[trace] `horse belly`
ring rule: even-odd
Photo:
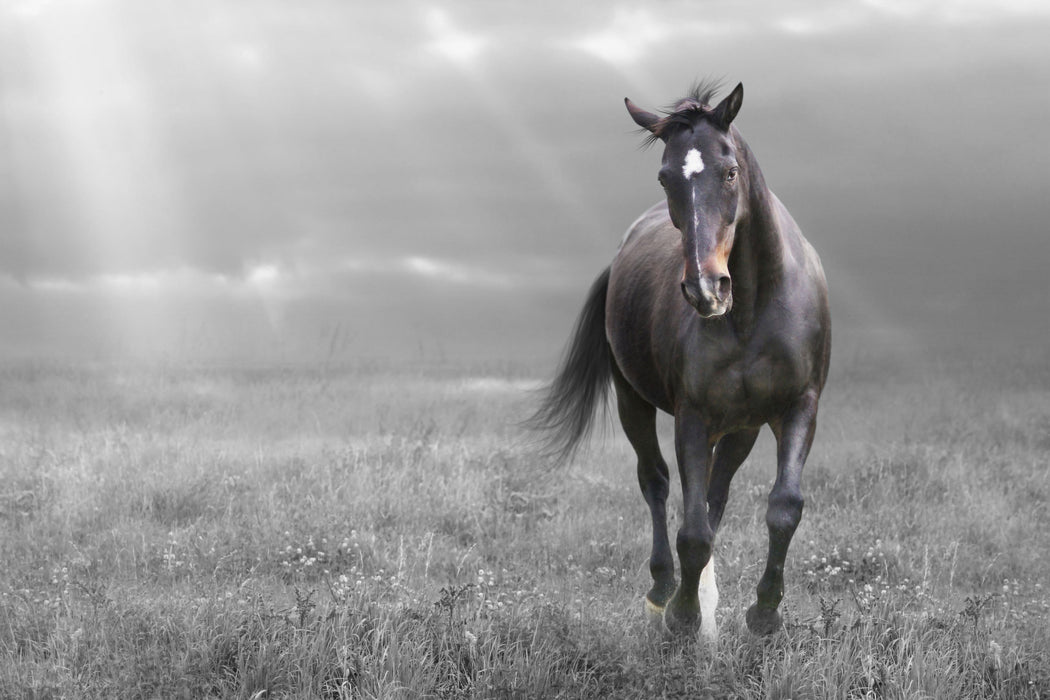
[[[620,373],[629,385],[645,400],[657,408],[669,413],[673,412],[671,401],[658,368],[658,363],[647,343],[647,335],[638,329],[624,328],[615,323],[607,325],[607,336],[609,340],[614,360]]]

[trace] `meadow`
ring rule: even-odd
[[[188,364],[9,363],[0,372],[0,698],[1050,698],[1050,358],[1042,351],[1026,358],[930,360],[899,365],[859,352],[837,356],[804,480],[807,507],[787,561],[784,631],[766,639],[751,636],[742,622],[766,557],[765,499],[774,475],[772,442],[767,430],[735,481],[717,545],[720,638],[715,646],[663,636],[642,615],[650,537],[648,514],[635,482],[633,454],[616,426],[592,440],[571,464],[560,468],[536,458],[518,426],[547,370],[507,365],[360,363],[246,367]],[[681,494],[674,478],[670,530],[675,531]]]

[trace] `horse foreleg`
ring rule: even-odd
[[[681,408],[676,411],[675,439],[679,470],[683,491],[684,521],[678,533],[676,544],[681,570],[681,582],[667,606],[664,617],[667,627],[675,632],[694,631],[701,623],[701,611],[698,591],[702,572],[710,560],[714,536],[708,517],[706,493],[712,452],[706,427],[699,413],[688,408]]]
[[[757,587],[757,602],[747,610],[746,621],[749,628],[754,634],[770,634],[780,629],[782,622],[778,607],[783,597],[783,570],[789,545],[802,514],[804,501],[801,491],[801,474],[814,436],[817,410],[817,397],[815,393],[807,393],[781,420],[771,424],[777,440],[777,477],[769,496],[766,520],[769,533],[769,546],[766,568]]]
[[[716,533],[723,515],[728,497],[729,486],[734,475],[753,447],[759,432],[758,428],[743,430],[723,436],[718,442],[715,448],[707,494],[708,518],[712,532]],[[701,574],[698,595],[700,604],[701,620],[700,630],[703,637],[709,641],[717,640],[716,611],[719,599],[715,570],[715,558],[713,553]]]

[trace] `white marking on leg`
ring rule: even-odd
[[[701,573],[699,585],[699,601],[701,612],[701,620],[700,633],[705,640],[712,643],[717,640],[717,625],[715,614],[719,597],[715,573],[715,562],[713,554]]]
[[[688,178],[703,171],[704,166],[700,151],[694,148],[687,152],[682,169],[683,175]]]

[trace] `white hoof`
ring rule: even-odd
[[[652,625],[656,626],[663,627],[664,623],[664,607],[655,604],[646,596],[644,599],[644,609],[646,617]]]

